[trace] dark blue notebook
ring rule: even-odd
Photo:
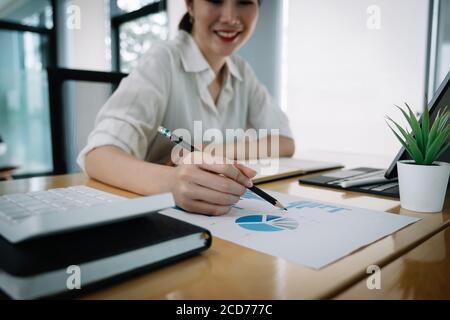
[[[79,295],[90,291],[109,282],[114,282],[127,276],[157,268],[166,264],[191,256],[209,248],[212,241],[212,236],[208,230],[159,214],[154,213],[135,219],[98,227],[66,233],[28,241],[18,244],[12,244],[0,237],[0,289],[8,296],[14,299],[31,299],[65,295],[70,296],[74,294]],[[77,284],[78,279],[82,290],[72,290],[71,284]]]

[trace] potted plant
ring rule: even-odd
[[[448,139],[450,132],[450,126],[448,122],[450,114],[446,107],[439,111],[433,123],[431,123],[428,109],[426,106],[421,123],[408,105],[405,103],[407,110],[395,106],[400,110],[410,126],[411,132],[404,128],[387,116],[387,124],[413,160],[401,161],[397,162],[401,206],[408,210],[423,212],[441,212],[444,204],[450,172],[450,164],[436,161],[450,146]],[[398,131],[394,130],[393,125]]]

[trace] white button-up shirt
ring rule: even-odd
[[[108,145],[116,146],[139,159],[157,163],[164,163],[169,160],[173,144],[157,133],[158,127],[163,126],[171,130],[186,129],[194,136],[194,121],[201,121],[203,130],[218,129],[225,135],[227,129],[265,129],[269,130],[278,129],[281,136],[292,137],[287,117],[274,102],[267,90],[257,79],[251,67],[236,55],[226,59],[226,74],[223,87],[216,105],[209,92],[208,87],[216,76],[189,33],[180,30],[175,39],[167,42],[155,43],[143,57],[133,72],[121,82],[119,87],[102,108],[97,116],[95,128],[89,136],[87,145],[78,155],[78,164],[84,171],[85,155],[95,148]]]

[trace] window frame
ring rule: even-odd
[[[116,0],[111,0],[110,7],[111,5],[111,46],[112,56],[111,54],[112,69],[117,72],[121,72],[120,49],[120,26],[126,23],[154,14],[167,11],[167,0],[160,0],[144,6],[137,10],[125,13],[116,14],[121,11],[117,8]]]
[[[24,33],[27,32],[47,37],[49,53],[47,58],[46,65],[49,68],[53,68],[57,66],[58,57],[57,48],[57,28],[58,30],[57,20],[58,0],[48,0],[52,9],[52,20],[53,24],[52,28],[31,26],[15,22],[0,19],[0,30],[13,31]],[[57,163],[59,150],[55,148],[58,138],[55,130],[55,126],[52,108],[49,101],[49,116],[51,127],[50,134],[51,132],[52,160],[52,171],[46,172],[42,172],[26,173],[17,175],[13,175],[13,178],[18,178],[20,179],[32,177],[53,175],[59,164]]]
[[[21,32],[25,33],[26,32],[35,33],[41,35],[47,36],[49,45],[49,55],[47,63],[47,66],[51,67],[55,67],[57,64],[57,36],[56,32],[57,28],[57,21],[56,17],[57,13],[57,0],[49,0],[53,12],[52,16],[52,20],[53,24],[52,28],[41,27],[31,26],[15,22],[7,21],[0,18],[0,30],[4,30]]]

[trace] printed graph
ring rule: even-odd
[[[315,208],[317,209],[321,209],[330,213],[340,213],[349,212],[349,209],[334,205],[311,201],[301,200],[303,201],[295,201],[287,204],[286,209],[311,209]],[[241,198],[243,200],[254,200],[265,201],[254,193],[248,190]],[[243,210],[243,208],[239,206],[233,206],[237,209]]]
[[[292,202],[288,204],[286,208],[289,210],[290,209],[294,208],[296,209],[313,208],[321,209],[331,213],[339,213],[351,211],[348,209],[333,205],[325,204],[317,202],[309,201],[295,201],[297,202]]]
[[[236,220],[236,224],[245,229],[253,231],[262,232],[276,232],[288,230],[294,230],[298,228],[298,222],[294,219],[277,216],[269,215],[252,215],[248,216],[242,217]]]
[[[256,194],[250,191],[248,191],[243,195],[242,194],[241,199],[245,199],[256,200],[264,201],[263,199]]]

